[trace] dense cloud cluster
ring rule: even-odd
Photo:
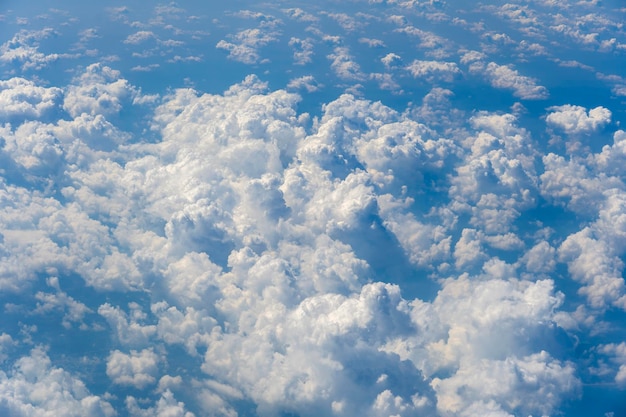
[[[444,2],[368,2],[385,15],[344,13],[290,8],[264,13],[247,10],[227,14],[243,25],[212,44],[226,60],[253,67],[272,62],[261,52],[283,42],[288,22],[308,26],[302,34],[287,37],[284,55],[300,68],[281,88],[271,88],[263,74],[246,76],[216,93],[189,86],[148,93],[128,75],[139,71],[134,64],[123,74],[114,59],[94,59],[64,84],[53,86],[30,73],[71,55],[40,52],[53,30],[21,31],[0,46],[0,61],[16,69],[0,83],[0,289],[6,323],[0,329],[0,414],[11,416],[323,416],[503,416],[554,415],[580,397],[586,384],[608,384],[618,393],[626,387],[626,347],[619,321],[626,311],[626,284],[623,277],[626,248],[626,134],[616,123],[617,112],[602,105],[548,103],[530,123],[529,109],[554,95],[523,64],[528,57],[547,55],[541,32],[547,30],[599,53],[624,50],[621,40],[603,40],[612,23],[596,26],[597,34],[583,33],[541,11],[555,7],[552,2],[482,7],[478,11],[502,18],[530,38],[519,45],[511,36],[449,15]],[[132,21],[127,7],[107,9],[113,21],[133,29],[119,40],[128,49],[155,43],[174,62],[199,62],[175,36],[203,39],[207,33],[173,25],[187,12],[172,4],[157,7],[147,22]],[[481,43],[470,47],[411,24],[409,18],[444,23],[476,33]],[[463,107],[461,81],[509,98],[510,107]],[[391,34],[414,41],[417,54],[385,49],[392,41],[365,36],[371,22],[388,25]],[[402,107],[367,97],[367,85],[405,95],[408,81],[424,92]],[[324,98],[316,113],[301,110],[309,97],[337,84],[343,91]],[[370,62],[363,62],[347,36],[357,36],[359,46],[378,53]],[[86,45],[99,35],[85,31],[73,49],[91,57]],[[501,64],[497,52],[514,43],[517,62]],[[330,81],[308,72],[312,62],[322,62]],[[610,76],[610,88],[615,92],[622,81]],[[141,73],[157,69],[141,62]],[[578,16],[573,12],[560,15],[561,21]]]
[[[156,144],[125,145],[123,141],[108,141],[108,151],[100,150],[108,137],[71,134],[96,119],[85,113],[67,111],[74,118],[51,124],[39,123],[38,130],[69,138],[55,141],[59,176],[51,186],[63,185],[58,200],[52,190],[29,193],[20,185],[3,185],[16,212],[5,211],[3,232],[4,264],[21,268],[5,273],[4,290],[23,292],[40,273],[78,274],[98,290],[150,288],[150,312],[135,302],[125,306],[106,303],[91,309],[62,292],[63,279],[54,278],[49,284],[54,291],[38,296],[41,312],[60,309],[67,327],[80,323],[90,329],[87,314],[103,316],[115,336],[117,347],[106,358],[106,374],[113,384],[138,388],[155,387],[167,346],[180,345],[200,363],[205,378],[255,402],[261,415],[288,410],[304,415],[332,413],[340,415],[368,414],[477,413],[496,410],[550,413],[559,403],[559,396],[575,393],[580,383],[572,363],[558,359],[558,310],[564,299],[548,277],[536,281],[522,272],[550,272],[550,243],[538,240],[530,251],[511,225],[539,194],[529,135],[515,125],[514,115],[479,114],[470,120],[472,133],[463,143],[441,137],[424,125],[385,106],[345,95],[325,106],[323,116],[306,129],[309,119],[294,110],[299,97],[284,91],[271,91],[254,76],[221,95],[198,94],[191,90],[177,90],[155,109],[154,126],[163,138]],[[380,278],[401,282],[401,278],[380,273],[369,262],[375,251],[396,251],[425,272],[431,268],[444,278],[435,299],[403,298],[400,285],[379,282]],[[91,67],[67,90],[64,107],[91,110],[101,102],[118,103],[129,90],[114,88],[127,81],[118,79],[94,88],[98,95],[80,94],[95,70]],[[589,233],[584,230],[570,236],[559,250],[560,260],[568,263],[589,294],[593,308],[602,305],[616,284],[586,277],[584,260],[569,248]],[[7,145],[5,151],[25,173],[50,161],[48,155]],[[430,188],[434,194],[449,180],[449,188],[440,205],[423,206],[414,196]],[[489,247],[521,253],[520,263],[511,264],[489,255]],[[196,402],[212,392],[229,411],[228,399],[206,387]],[[99,113],[101,133],[116,129]],[[23,123],[18,129],[6,128],[19,144]],[[468,225],[460,230],[459,215],[470,214]],[[83,148],[82,163],[71,152]],[[451,237],[456,229],[463,233],[455,243]],[[456,166],[454,176],[444,179],[451,166]],[[99,79],[113,72],[105,66]],[[579,250],[593,250],[593,245],[583,244]],[[602,209],[599,220],[612,214]],[[445,183],[428,183],[426,176]],[[128,410],[139,406],[129,399]],[[470,267],[477,274],[460,273]],[[545,399],[535,392],[541,385]],[[18,260],[26,253],[31,261]]]

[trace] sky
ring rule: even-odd
[[[618,0],[553,1],[368,0],[180,2],[0,0],[0,415],[8,417],[201,417],[415,416],[460,417],[560,416],[617,417],[626,416],[626,131],[626,7]]]

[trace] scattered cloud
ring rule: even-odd
[[[55,34],[52,28],[45,28],[45,29],[34,31],[23,30],[14,35],[12,39],[0,45],[0,62],[7,63],[20,63],[23,71],[32,70],[40,70],[52,63],[63,57],[69,57],[69,54],[59,54],[55,53],[47,54],[39,51],[40,41]]]
[[[324,86],[317,82],[313,76],[309,75],[293,79],[287,84],[287,88],[290,89],[300,90],[303,89],[310,93],[320,90]]]
[[[312,14],[307,12],[300,8],[289,8],[287,9],[283,9],[283,12],[288,15],[292,19],[304,22],[315,22],[319,20],[317,17]]]
[[[452,62],[430,61],[415,60],[405,68],[416,78],[420,78],[424,79],[428,82],[434,82],[435,80],[439,80],[450,83],[462,73],[456,64]]]
[[[271,32],[264,31],[258,28],[242,30],[236,34],[229,37],[233,42],[229,42],[221,39],[216,46],[219,49],[223,49],[229,52],[228,58],[247,64],[255,64],[261,62],[261,57],[259,54],[259,48],[277,40],[276,34]]]
[[[611,111],[601,106],[596,107],[588,110],[581,106],[568,104],[566,105],[549,107],[550,112],[546,117],[546,121],[548,125],[560,130],[569,135],[584,134],[590,133],[607,124],[611,121]]]
[[[386,46],[383,40],[368,38],[363,37],[359,39],[359,42],[373,48],[383,48]]]
[[[353,32],[362,27],[363,26],[363,22],[355,19],[351,16],[347,14],[343,13],[330,13],[324,12],[323,14],[327,16],[338,23],[346,32]]]
[[[294,60],[295,64],[300,65],[305,65],[311,63],[314,55],[314,45],[311,39],[301,39],[292,37],[289,42],[289,46],[293,48],[294,52],[293,51]]]
[[[381,57],[381,61],[385,66],[387,68],[392,68],[397,66],[401,64],[402,62],[402,57],[394,53],[389,53],[382,58]]]
[[[131,350],[130,354],[125,354],[117,350],[113,351],[108,357],[106,369],[106,373],[113,383],[121,385],[129,385],[141,389],[156,382],[155,376],[158,370],[158,357],[152,350],[146,349],[139,352]]]
[[[342,80],[355,81],[363,80],[365,76],[362,72],[358,63],[354,61],[354,57],[350,53],[349,49],[345,47],[335,47],[333,53],[328,55],[328,59],[332,60],[331,67],[337,76]]]
[[[126,45],[127,44],[137,45],[151,39],[155,39],[156,38],[155,34],[151,31],[139,31],[127,36],[127,38],[123,41]]]
[[[486,77],[493,87],[503,89],[512,90],[515,96],[527,100],[542,100],[548,98],[549,94],[547,89],[541,85],[537,85],[535,79],[522,75],[516,70],[506,65],[500,65],[490,61],[487,65],[480,61],[475,61],[470,64],[469,69],[471,73],[482,75]]]

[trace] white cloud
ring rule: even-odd
[[[27,122],[20,125],[15,132],[8,131],[6,124],[4,129],[5,145],[5,151],[11,155],[14,161],[26,170],[37,175],[54,175],[59,172],[64,163],[64,150],[58,139],[54,135],[47,126],[37,122]]]
[[[205,356],[204,370],[238,383],[259,405],[260,414],[267,414],[282,409],[297,409],[306,416],[334,410],[340,410],[348,414],[382,408],[381,401],[374,404],[364,403],[354,391],[372,392],[375,396],[386,388],[377,386],[377,379],[386,367],[372,362],[377,360],[391,365],[398,359],[376,352],[377,336],[393,331],[393,322],[401,323],[407,319],[402,310],[398,287],[378,283],[363,287],[361,293],[348,298],[334,294],[315,296],[304,300],[293,310],[287,312],[282,304],[267,304],[264,312],[248,324],[239,321],[239,332],[256,329],[243,339],[241,333],[221,336],[212,342]],[[407,410],[415,408],[409,396],[428,394],[428,388],[421,383],[417,393],[414,389],[408,397],[399,396],[399,401],[408,403]],[[357,373],[369,368],[374,377],[358,381],[343,371],[347,368]],[[395,378],[415,378],[419,373],[409,371],[405,374],[391,370]],[[349,359],[357,353],[367,363],[354,362]],[[364,335],[359,329],[369,328],[371,336]],[[376,300],[383,298],[386,306],[381,308]],[[364,340],[355,343],[354,336]]]
[[[139,31],[132,34],[127,36],[127,37],[123,42],[127,44],[130,44],[137,45],[151,39],[156,39],[156,35],[151,31]]]
[[[341,28],[347,32],[353,32],[362,27],[363,25],[362,21],[360,21],[347,14],[343,13],[334,13],[322,12],[326,15],[338,23],[341,27]]]
[[[208,314],[206,310],[197,310],[192,307],[186,307],[182,312],[175,307],[171,307],[165,302],[160,302],[151,306],[151,310],[154,315],[158,317],[158,323],[156,327],[158,338],[168,344],[180,344],[185,346],[189,354],[193,356],[199,355],[198,347],[207,347],[211,340],[210,334],[215,326],[217,326],[217,321]]]
[[[156,113],[166,140],[157,148],[172,161],[165,174],[149,160],[129,165],[135,170],[147,169],[159,184],[147,199],[156,203],[149,211],[171,221],[165,233],[171,244],[169,267],[163,275],[168,294],[179,306],[154,305],[152,312],[158,317],[157,336],[167,343],[183,343],[192,355],[206,347],[204,371],[238,388],[258,403],[262,413],[290,408],[310,415],[321,410],[369,410],[375,404],[363,404],[356,393],[365,390],[374,398],[388,389],[407,411],[435,404],[421,399],[429,390],[425,385],[407,395],[389,387],[376,388],[375,380],[363,388],[340,371],[342,366],[371,367],[373,362],[349,364],[350,355],[337,348],[337,358],[326,359],[314,339],[335,347],[333,339],[355,335],[369,322],[379,329],[380,338],[386,333],[385,313],[378,310],[376,298],[388,293],[400,305],[397,289],[377,284],[360,291],[368,267],[348,246],[323,233],[362,227],[375,205],[367,174],[354,172],[333,184],[318,164],[332,170],[337,167],[321,151],[343,127],[336,120],[342,113],[354,121],[371,118],[372,127],[401,117],[385,107],[346,97],[327,106],[317,133],[306,139],[292,111],[296,99],[282,92],[263,94],[263,86],[251,79],[222,96],[199,96],[184,90],[168,98]],[[227,259],[227,273],[211,266],[216,250],[209,239],[197,247],[209,234],[193,231],[204,224],[219,229],[237,247]],[[415,134],[405,139],[398,133],[397,140],[406,140],[408,158],[419,156],[409,153],[411,139],[425,148],[427,163],[436,166],[443,143],[418,140],[419,126],[407,121],[406,125],[380,131],[381,138],[396,131]],[[247,166],[247,149],[269,149],[270,142],[286,155],[270,165]],[[228,324],[223,330],[200,309],[204,301],[206,309],[213,303]],[[225,200],[212,198],[211,203],[203,197],[214,193],[205,181],[212,178],[221,190],[231,196]],[[306,312],[318,303],[330,303],[324,313],[333,316],[331,322],[314,311]],[[346,121],[345,142],[336,144],[348,152],[352,147],[349,131],[352,121]],[[394,364],[394,359],[371,348],[367,354]],[[225,405],[208,392],[203,400],[220,407]],[[328,323],[342,323],[336,333],[327,334]],[[282,139],[295,141],[295,150],[281,143]],[[410,381],[418,371],[397,375]],[[321,230],[320,238],[313,238],[307,230]],[[192,287],[207,295],[198,300]],[[187,179],[200,176],[204,181],[187,183]],[[185,252],[202,249],[210,256]],[[205,158],[216,156],[209,170]],[[346,312],[361,310],[356,320]],[[228,158],[234,148],[240,161]],[[363,301],[348,294],[361,291]],[[184,205],[184,215],[171,217]],[[329,394],[322,394],[322,387],[333,387]],[[189,273],[190,265],[196,265],[197,273]],[[336,291],[346,296],[322,295]],[[277,231],[285,232],[284,239],[276,235]],[[392,313],[401,323],[403,315]],[[277,181],[282,172],[285,180]],[[300,306],[307,297],[312,300]],[[214,120],[212,128],[206,120]]]
[[[28,193],[22,188],[9,185],[1,180],[0,188],[7,199],[0,216],[0,225],[2,236],[0,253],[3,260],[0,264],[0,287],[3,291],[14,292],[20,292],[29,287],[39,272],[44,272],[49,268],[67,268],[71,263],[71,256],[86,248],[77,248],[69,241],[77,238],[66,231],[63,223],[49,222],[53,219],[63,220],[64,215],[68,214],[56,200]],[[68,245],[72,248],[68,250],[72,255],[65,253],[58,245]],[[86,245],[89,239],[86,234],[81,238]],[[81,216],[76,216],[76,224],[80,224]],[[89,224],[84,224],[86,232],[90,230]]]
[[[460,63],[466,64],[478,61],[478,62],[483,61],[486,57],[487,56],[483,53],[478,51],[464,51],[461,57]]]
[[[613,87],[612,91],[616,96],[625,97],[626,97],[626,84],[618,84]]]
[[[395,29],[394,31],[416,37],[420,40],[419,47],[424,49],[431,50],[430,53],[440,58],[448,55],[447,49],[450,47],[451,41],[432,32],[422,30],[418,28],[408,25],[410,26],[405,26],[399,29]]]
[[[105,318],[116,337],[121,345],[127,347],[140,347],[147,346],[151,337],[156,333],[157,329],[156,325],[142,325],[146,318],[146,314],[142,311],[140,306],[135,303],[129,304],[130,314],[127,314],[119,308],[106,303],[98,307],[98,313]]]
[[[463,124],[466,119],[466,115],[464,111],[454,107],[451,100],[455,95],[451,90],[438,87],[434,87],[423,97],[421,106],[414,108],[413,112],[423,123],[435,130],[442,126],[459,126]]]
[[[294,61],[296,65],[303,65],[308,64],[312,62],[312,58],[314,54],[314,45],[311,39],[303,39],[292,37],[289,42],[289,46],[293,48],[294,52]]]
[[[554,359],[542,348],[542,344],[557,336],[557,328],[543,321],[563,302],[563,295],[554,292],[554,282],[547,280],[529,282],[490,274],[499,270],[494,265],[479,277],[463,276],[446,280],[432,304],[417,300],[410,302],[410,314],[417,331],[415,335],[390,340],[382,349],[395,352],[402,358],[410,360],[424,370],[426,377],[444,371],[450,376],[433,378],[430,383],[437,395],[437,407],[442,414],[459,414],[476,416],[486,409],[485,404],[501,413],[550,414],[559,406],[561,398],[577,393],[580,387],[573,364]],[[534,338],[532,334],[544,334],[545,341]],[[539,387],[549,387],[549,392],[537,391]],[[535,342],[525,344],[527,336]]]
[[[129,140],[130,136],[128,133],[121,131],[101,114],[92,115],[83,112],[72,120],[68,122],[60,120],[57,125],[51,129],[52,133],[57,136],[58,139],[63,142],[65,153],[72,163],[76,163],[81,156],[86,158],[90,152],[84,147],[79,151],[85,155],[72,155],[72,149],[78,142],[97,152],[100,151],[112,151]],[[97,102],[85,103],[86,106],[94,105],[97,109],[101,104],[99,97]]]
[[[626,285],[622,277],[623,263],[605,241],[593,238],[592,229],[586,228],[569,236],[563,243],[559,249],[560,261],[568,263],[568,269],[572,278],[582,284],[579,290],[580,294],[586,296],[591,307],[595,308],[604,309],[612,305],[626,310]]]
[[[510,114],[478,113],[469,120],[476,132],[464,139],[464,147],[470,151],[466,156],[464,163],[457,165],[455,176],[451,178],[451,185],[448,192],[454,203],[454,211],[472,212],[471,225],[478,226],[488,234],[506,234],[513,231],[512,224],[524,210],[534,205],[537,191],[537,179],[535,171],[535,159],[529,132],[517,126],[516,117]],[[510,247],[513,242],[513,247],[519,246],[515,239],[492,239],[492,245]]]
[[[204,253],[189,252],[176,262],[169,264],[167,268],[163,273],[166,284],[169,288],[169,294],[183,306],[193,306],[197,308],[202,308],[207,304],[212,304],[219,296],[215,287],[215,283],[218,276],[222,273],[222,269],[210,261],[209,257]]]
[[[400,56],[394,53],[389,53],[382,58],[381,57],[381,61],[385,66],[386,68],[390,68],[395,67],[401,64],[402,60]]]
[[[548,96],[548,92],[546,88],[536,84],[536,80],[519,74],[517,70],[512,69],[508,66],[501,65],[491,62],[487,64],[485,72],[492,85],[497,88],[511,89],[514,93],[514,95],[523,99],[534,100],[546,99]]]
[[[545,351],[521,358],[511,357],[504,360],[483,360],[468,366],[461,366],[454,377],[443,380],[435,379],[433,385],[438,395],[437,408],[443,415],[447,414],[471,417],[490,415],[510,416],[512,412],[537,412],[547,416],[558,406],[562,395],[568,395],[578,390],[581,384],[574,375],[575,371],[574,366],[568,362],[564,364],[550,357]],[[505,412],[504,407],[510,411]],[[549,387],[548,392],[544,391]]]
[[[505,233],[510,230],[512,222],[518,218],[521,213],[514,208],[515,200],[506,201],[506,197],[501,197],[492,193],[484,193],[472,208],[472,217],[469,223],[473,226],[480,226],[481,230],[489,234],[496,234]]]
[[[622,158],[621,145],[621,130],[615,133],[613,146],[606,145],[601,152],[584,159],[576,157],[566,161],[563,157],[551,154],[544,157],[545,172],[541,176],[541,190],[543,195],[562,204],[579,215],[589,218],[589,222],[567,236],[558,249],[559,261],[567,263],[570,277],[579,284],[578,292],[587,299],[590,306],[601,312],[610,307],[626,308],[626,285],[622,276],[624,267],[622,257],[626,250],[626,236],[624,224],[624,214],[626,210],[623,181],[616,175],[616,166]]]
[[[508,3],[500,6],[486,6],[485,9],[490,10],[496,15],[507,19],[528,36],[536,36],[542,27],[542,23],[540,17],[537,12],[528,5],[520,5]]]
[[[195,417],[193,413],[186,411],[185,404],[175,399],[174,394],[167,389],[161,396],[154,407],[146,409],[140,407],[138,400],[131,396],[126,398],[126,407],[132,417]]]
[[[394,396],[391,390],[388,389],[378,394],[372,406],[372,416],[378,416],[403,415],[416,413],[418,416],[421,411],[427,411],[422,409],[426,409],[429,404],[429,399],[418,394],[414,395],[409,399],[405,399],[400,396]],[[342,412],[343,410],[339,408],[338,412]]]
[[[128,414],[190,417],[194,405],[207,414],[235,416],[239,403],[255,403],[258,415],[436,415],[504,415],[557,413],[560,402],[578,392],[578,368],[559,357],[556,321],[577,320],[563,309],[563,296],[547,276],[564,261],[592,307],[622,306],[619,259],[626,244],[619,178],[602,181],[595,177],[598,166],[620,173],[622,134],[616,132],[614,145],[586,161],[547,156],[542,166],[530,135],[512,114],[475,112],[471,116],[451,106],[452,91],[435,88],[424,98],[423,106],[400,113],[382,104],[344,95],[324,105],[320,117],[297,114],[298,95],[269,89],[254,75],[221,94],[203,94],[187,89],[173,90],[154,111],[151,128],[160,141],[140,143],[114,125],[115,116],[137,97],[137,90],[112,69],[95,64],[66,89],[65,109],[71,118],[48,125],[39,121],[3,128],[4,154],[24,173],[43,178],[57,168],[63,189],[37,192],[1,182],[4,205],[0,217],[0,289],[21,292],[52,267],[78,275],[98,293],[122,290],[146,304],[109,301],[96,309],[114,335],[105,371],[115,385],[146,390],[125,400]],[[584,206],[598,217],[584,236],[572,235],[563,242],[538,239],[515,224],[533,206],[540,191],[555,204],[566,199],[571,210]],[[75,299],[57,289],[34,293],[41,312],[63,311],[71,325],[88,313]],[[508,88],[521,97],[536,98],[543,91],[528,78],[497,66],[488,77],[497,88]],[[233,37],[221,47],[249,62],[261,60],[256,50],[272,37],[263,31]],[[329,55],[334,70],[348,82],[368,79],[343,45]],[[439,290],[429,301],[401,296],[401,287],[378,280],[403,282],[410,273]],[[418,76],[447,79],[461,73],[454,62],[414,61],[411,66]],[[166,354],[183,346],[194,365],[175,376],[162,377]],[[288,87],[314,91],[315,78],[306,76],[291,80]],[[393,70],[402,60],[391,52],[380,61]],[[442,43],[419,32],[425,47],[436,48]],[[195,394],[178,395],[184,377]],[[407,263],[381,272],[374,263]],[[389,73],[370,77],[391,87]],[[485,66],[479,56],[465,56],[467,63]],[[494,251],[508,251],[506,262],[493,256]],[[156,387],[152,400],[139,397]],[[292,44],[306,52],[303,40]],[[616,364],[615,380],[624,378]],[[307,18],[295,9],[293,18]],[[246,12],[243,17],[264,18]]]
[[[324,86],[318,83],[312,75],[307,75],[290,80],[287,86],[288,89],[292,89],[299,90],[303,89],[310,93],[320,90]]]
[[[292,19],[299,21],[306,22],[315,22],[319,20],[317,17],[307,12],[300,8],[289,8],[281,10],[286,14]]]
[[[144,72],[149,72],[155,69],[160,67],[160,64],[149,64],[151,65],[144,66],[138,65],[131,68],[131,71]]]
[[[259,27],[274,28],[281,24],[282,22],[281,20],[276,18],[272,15],[261,12],[254,11],[248,10],[240,10],[231,14],[234,16],[244,19],[254,20],[259,22]]]
[[[79,76],[76,80],[76,84],[69,87],[66,92],[63,107],[73,118],[79,116],[83,113],[94,116],[99,115],[109,116],[117,114],[121,109],[124,98],[132,98],[136,93],[127,80],[120,78],[120,72],[99,64],[92,64],[87,67],[84,73]]]
[[[0,45],[0,62],[9,63],[17,62],[21,64],[22,70],[40,70],[62,57],[67,57],[71,55],[46,54],[39,51],[39,45],[40,41],[49,37],[55,33],[52,28],[46,28],[36,31],[31,31],[23,30],[14,35],[12,39]]]
[[[565,132],[570,135],[591,133],[611,121],[611,112],[607,109],[601,106],[596,107],[587,111],[587,109],[581,106],[567,104],[567,105],[549,107],[550,112],[546,117],[547,124]]]
[[[598,172],[604,173],[608,176],[615,177],[619,177],[622,168],[626,157],[626,132],[622,130],[616,130],[613,135],[613,144],[604,145],[600,153],[593,154],[593,165]]]
[[[38,292],[35,296],[37,303],[36,307],[32,314],[44,315],[59,309],[64,313],[61,324],[66,328],[70,328],[73,323],[79,323],[81,328],[85,330],[86,326],[83,322],[85,314],[93,312],[87,306],[60,290],[58,281],[58,277],[50,277],[47,281],[49,286],[57,291],[53,293]]]
[[[201,56],[197,56],[193,55],[189,56],[184,56],[176,55],[166,61],[169,63],[186,62],[201,62],[202,60]]]
[[[544,87],[537,84],[535,79],[522,75],[510,66],[497,64],[494,62],[485,63],[481,61],[475,61],[470,64],[469,69],[471,73],[477,74],[485,76],[493,87],[502,89],[511,90],[516,97],[528,100],[541,100],[546,99],[549,95],[548,90]]]
[[[540,56],[538,55],[544,56],[548,55],[548,50],[542,45],[538,43],[530,42],[523,40],[518,44],[517,48],[521,53],[522,58],[527,54],[533,56]]]
[[[450,256],[450,247],[452,239],[447,235],[445,226],[440,226],[429,224],[425,224],[417,220],[413,214],[406,212],[406,206],[401,202],[395,201],[388,195],[378,197],[378,203],[380,207],[380,214],[384,222],[385,227],[395,235],[411,262],[424,267],[429,266],[446,259]]]
[[[424,78],[427,82],[432,82],[436,80],[440,80],[446,82],[451,82],[462,73],[456,64],[452,62],[430,61],[415,60],[405,68],[416,78]]]
[[[11,351],[16,342],[9,334],[5,333],[0,333],[0,363],[4,363],[8,358]]]
[[[523,258],[523,263],[524,261],[527,270],[532,273],[539,273],[544,272],[548,273],[553,271],[556,265],[556,250],[547,241],[542,241],[537,244],[526,253]]]
[[[348,48],[343,46],[334,48],[333,53],[328,55],[328,59],[332,60],[331,67],[337,76],[341,79],[349,81],[356,81],[363,80],[365,76],[362,72],[358,63],[355,61]]]
[[[626,387],[626,342],[622,342],[620,343],[614,343],[598,346],[597,350],[600,353],[607,356],[611,362],[616,365],[617,371],[609,370],[610,374],[615,374],[614,380],[620,388]]]
[[[455,266],[456,264],[457,269],[462,270],[477,263],[477,262],[486,260],[487,257],[481,244],[480,236],[475,229],[463,229],[462,234],[460,238],[455,245],[454,250]]]
[[[391,74],[385,73],[370,73],[369,78],[377,81],[380,89],[384,90],[388,90],[395,94],[402,94],[403,92],[400,85],[396,82]]]
[[[57,105],[57,101],[63,90],[53,87],[47,88],[39,86],[27,79],[17,77],[6,80],[0,80],[0,118],[10,118],[14,116],[28,118],[39,118],[52,109]]]
[[[223,49],[229,52],[228,58],[247,64],[255,64],[262,60],[259,54],[259,49],[267,44],[277,40],[276,34],[270,31],[265,31],[259,28],[252,28],[243,30],[229,37],[233,42],[229,42],[221,39],[216,46],[219,49]]]
[[[155,384],[159,360],[158,355],[151,349],[145,349],[141,351],[131,350],[128,355],[118,350],[112,351],[107,360],[106,373],[113,383],[121,385],[129,385],[139,389]]]
[[[603,199],[603,191],[615,187],[622,187],[619,179],[611,177],[601,179],[594,176],[590,169],[582,161],[575,159],[566,160],[564,157],[550,153],[543,156],[544,172],[540,177],[541,194],[552,200],[565,205],[574,212],[590,215],[597,211]]]
[[[92,40],[100,37],[98,30],[95,28],[87,28],[79,33],[80,39],[79,37],[79,42],[82,44],[88,42]]]
[[[373,48],[383,48],[386,46],[384,42],[385,41],[383,41],[379,39],[375,39],[363,37],[359,39],[359,42]]]
[[[112,417],[117,415],[112,406],[101,397],[90,394],[84,383],[73,375],[61,368],[53,366],[50,359],[42,349],[36,348],[29,355],[19,358],[14,364],[10,374],[0,371],[0,414],[11,416],[25,416],[42,417],[52,415],[61,415],[71,417]]]
[[[572,38],[578,43],[585,46],[595,45],[599,43],[597,38],[599,37],[600,33],[586,33],[580,30],[569,26],[568,24],[563,23],[557,25],[551,26],[550,29],[558,33],[560,33]]]
[[[563,396],[571,395],[578,385],[572,366],[543,353],[519,332],[555,332],[549,321],[563,297],[554,290],[554,282],[515,280],[515,267],[504,262],[485,262],[480,278],[449,280],[433,303],[402,300],[397,288],[379,283],[363,285],[369,268],[348,245],[333,240],[350,230],[365,230],[378,215],[418,265],[452,256],[446,246],[446,231],[413,216],[404,199],[379,195],[382,192],[401,195],[403,181],[414,177],[412,169],[435,172],[461,152],[452,140],[432,139],[427,128],[378,103],[358,100],[348,94],[326,106],[311,135],[300,135],[284,163],[247,167],[232,159],[212,159],[212,170],[206,170],[206,164],[197,164],[194,158],[221,155],[225,148],[235,146],[238,157],[248,160],[246,149],[274,137],[266,129],[275,118],[297,125],[297,119],[289,109],[295,104],[282,91],[263,96],[261,85],[238,86],[225,96],[198,96],[185,90],[169,98],[157,112],[165,136],[176,143],[174,148],[166,140],[159,148],[173,162],[149,199],[164,202],[152,210],[170,219],[178,204],[186,204],[185,214],[171,221],[172,232],[184,226],[183,220],[204,229],[204,224],[219,225],[223,233],[242,247],[231,252],[224,273],[220,274],[202,255],[184,256],[184,251],[199,250],[190,234],[186,240],[172,239],[174,245],[184,250],[178,255],[180,269],[194,258],[199,271],[212,271],[214,279],[200,272],[174,279],[177,274],[168,275],[170,282],[188,282],[173,294],[179,296],[177,303],[194,305],[194,308],[157,306],[160,336],[169,343],[185,343],[191,353],[206,345],[204,371],[241,390],[258,404],[260,414],[297,409],[300,414],[414,412],[438,404],[430,388],[423,384],[410,392],[397,392],[397,386],[379,386],[380,374],[357,385],[349,376],[361,368],[349,360],[358,351],[365,369],[389,360],[384,372],[395,368],[393,357],[375,353],[378,348],[411,360],[416,370],[394,378],[415,378],[421,372],[427,375],[450,372],[435,389],[443,410],[452,407],[453,387],[468,387],[459,401],[470,409],[515,410],[506,399],[527,403],[525,411],[553,412]],[[455,246],[459,267],[478,260],[477,267],[487,260],[487,245],[519,250],[520,238],[508,233],[516,212],[528,206],[529,196],[522,193],[511,200],[509,191],[531,187],[534,181],[532,147],[527,132],[517,126],[514,115],[477,114],[471,125],[476,131],[464,144],[471,165],[475,158],[490,163],[504,190],[492,196],[460,185],[453,197],[494,209],[494,217],[476,214],[476,224],[491,234],[476,230]],[[205,283],[213,282],[222,297],[214,304],[229,325],[222,330],[212,322],[194,326],[203,313],[184,289],[196,285],[205,293]],[[491,382],[499,377],[514,375],[500,392],[474,385],[470,378],[473,370],[484,369]],[[215,191],[199,182],[177,187],[186,178],[210,179],[230,196],[228,200],[203,198]],[[532,379],[543,375],[550,392],[532,402]],[[206,394],[205,401],[221,406],[214,395]],[[531,376],[515,380],[516,372],[522,369]],[[164,200],[164,195],[177,195],[178,202]],[[379,300],[391,300],[384,313]],[[202,248],[215,252],[209,242]],[[363,404],[363,394],[372,402]],[[481,396],[491,401],[481,405]],[[194,145],[194,153],[184,148]]]

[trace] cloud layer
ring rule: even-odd
[[[76,23],[58,10],[59,29],[20,29],[0,47],[4,76],[0,84],[0,292],[5,319],[0,330],[0,412],[12,416],[280,416],[486,416],[557,415],[597,384],[618,398],[626,386],[626,349],[622,340],[626,295],[623,258],[626,252],[625,132],[619,128],[620,110],[607,102],[593,104],[562,94],[550,76],[539,77],[530,61],[579,70],[615,92],[624,80],[555,56],[561,45],[575,45],[596,54],[623,53],[622,32],[606,13],[568,30],[592,5],[569,5],[556,17],[551,2],[481,6],[479,10],[455,12],[452,2],[355,2],[356,14],[300,9],[232,10],[209,21],[174,4],[142,10],[125,7],[107,9],[109,22],[118,29],[119,51],[107,52],[100,30],[82,31],[68,51],[52,50],[48,41]],[[193,73],[206,57],[224,74],[223,89],[197,86],[214,73]],[[144,82],[153,75],[170,76],[174,68],[190,76],[175,87]],[[426,30],[418,22],[463,31],[472,41]],[[508,33],[490,30],[491,18],[507,23]],[[63,79],[51,63],[71,67]],[[385,28],[378,40],[371,28]]]

